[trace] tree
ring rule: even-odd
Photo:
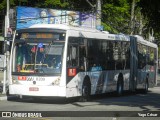
[[[113,33],[118,33],[122,32],[125,33],[129,33],[129,29],[130,17],[130,7],[128,1],[129,0],[113,0],[107,1],[109,0],[103,0],[102,13],[102,18],[103,24],[106,30],[107,30]]]
[[[134,12],[134,17],[131,13],[132,4],[133,0],[106,0],[102,0],[102,26],[103,24],[105,30],[107,30],[112,33],[117,33],[122,32],[128,34],[132,33],[131,32],[131,26],[134,30],[134,34],[140,34],[144,36],[148,35],[148,32],[152,30],[149,29],[153,29],[153,30],[157,39],[160,39],[160,21],[159,23],[160,15],[160,5],[159,7],[160,1],[158,0],[134,0],[135,1]],[[21,6],[38,7],[44,8],[61,9],[72,10],[79,11],[96,12],[96,9],[92,6],[88,4],[87,0],[33,0],[10,0],[10,7],[13,8],[13,7],[21,5]],[[0,4],[0,11],[6,11],[6,0],[2,0]],[[88,0],[91,4],[95,5],[97,0]]]
[[[160,39],[160,31],[159,33],[160,29],[160,21],[159,23],[160,17],[160,11],[159,13],[160,9],[160,5],[159,7],[160,1],[158,0],[139,0],[141,1],[137,4],[142,8],[141,11],[143,13],[144,17],[148,19],[148,21],[145,27],[146,29],[146,33],[145,31],[146,35],[150,30],[151,29],[153,29],[155,34],[154,34],[156,39]]]
[[[0,11],[6,9],[7,4],[7,0],[2,0],[2,2],[0,4]],[[15,5],[15,4],[14,0],[10,0],[10,5]]]

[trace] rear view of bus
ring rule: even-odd
[[[15,36],[15,38],[13,42],[11,54],[11,72],[10,77],[9,94],[13,95],[28,96],[56,96],[65,97],[66,93],[65,92],[65,86],[66,84],[64,79],[66,79],[62,77],[65,76],[65,71],[63,76],[62,74],[63,59],[65,40],[65,30],[51,29],[43,28],[45,29],[35,28],[31,28],[29,29],[25,29],[17,30]]]

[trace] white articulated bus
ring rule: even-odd
[[[144,89],[144,92],[147,92],[149,86],[154,86],[156,82],[157,60],[157,45],[144,40],[138,36],[128,36],[121,34],[117,35],[107,33],[93,29],[82,28],[76,27],[72,27],[65,25],[60,25],[42,24],[40,25],[34,25],[29,28],[17,30],[12,43],[11,58],[10,82],[9,87],[9,94],[14,95],[26,96],[33,97],[63,97],[67,98],[81,96],[86,99],[91,95],[99,94],[108,92],[112,92],[116,91],[118,95],[122,94],[124,90],[129,90],[134,91],[138,89]]]

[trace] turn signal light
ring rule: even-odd
[[[75,76],[77,73],[76,68],[69,68],[68,71],[68,76],[71,77]]]
[[[26,76],[18,76],[18,80],[26,80]]]

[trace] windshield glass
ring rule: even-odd
[[[54,32],[54,36],[56,36],[56,38],[49,38],[51,37],[51,33],[49,37],[44,36],[47,34],[41,34],[31,33],[32,36],[31,37],[25,37],[27,36],[23,34],[25,33],[21,33],[21,35],[19,35],[16,38],[14,46],[13,55],[13,72],[24,73],[28,73],[33,74],[37,73],[42,74],[48,74],[61,73],[63,49],[64,47],[64,37],[63,40],[61,40],[57,37],[60,36],[62,35],[55,33]],[[27,33],[28,35],[29,36],[31,35]],[[38,35],[38,39],[37,36],[34,35]],[[63,36],[65,36],[64,33]]]

